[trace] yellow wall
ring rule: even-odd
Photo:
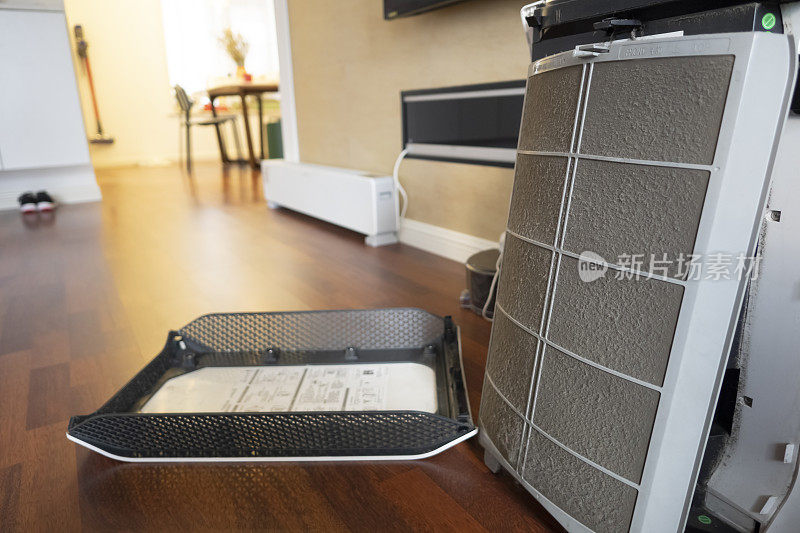
[[[473,0],[409,18],[387,21],[382,19],[382,2],[377,0],[340,0],[333,2],[289,0],[290,25],[301,161],[389,173],[401,148],[401,124],[399,92],[403,90],[518,79],[525,78],[529,58],[519,16],[522,0]],[[496,241],[505,225],[513,175],[513,170],[489,167],[414,160],[406,160],[399,174],[409,195],[408,218]]]
[[[115,138],[114,145],[89,145],[94,167],[104,167],[135,164],[160,164],[178,160],[178,123],[173,94],[169,84],[164,43],[160,0],[65,0],[65,9],[71,36],[73,25],[78,24],[84,25],[85,37],[89,44],[89,56],[104,130]],[[193,128],[193,155],[195,160],[218,158],[218,150],[212,128]],[[95,126],[86,75],[75,51],[73,38],[73,54],[87,133],[94,134]]]

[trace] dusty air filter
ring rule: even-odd
[[[778,132],[784,123],[795,66],[794,46],[787,36],[764,33],[738,33],[706,36],[637,39],[585,46],[536,61],[530,67],[507,234],[480,413],[481,437],[490,467],[508,469],[569,531],[678,531],[685,525],[713,413],[755,250]],[[720,274],[714,261],[724,256],[729,270]]]
[[[443,319],[418,309],[387,309],[363,311],[323,311],[276,313],[217,314],[200,317],[177,332],[171,332],[161,353],[94,414],[71,418],[67,435],[70,440],[110,457],[125,461],[249,461],[380,459],[411,459],[429,457],[474,435],[462,373],[458,332],[449,317]]]

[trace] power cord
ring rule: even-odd
[[[393,180],[396,189],[402,199],[402,208],[399,207],[399,198],[396,204],[397,226],[399,232],[400,227],[400,223],[405,216],[408,205],[408,197],[406,192],[399,180],[399,169],[402,161],[408,153],[408,149],[403,149],[398,156],[394,165],[393,172]]]
[[[408,196],[399,179],[399,170],[402,162],[408,153],[408,149],[403,149],[399,154],[395,162],[392,175],[395,188],[402,199],[402,208],[400,207],[399,198],[396,206],[397,226],[399,231],[401,222],[405,217],[408,205]],[[500,272],[505,236],[505,232],[500,236],[499,245],[500,252],[496,264],[496,271],[491,282],[487,299],[482,309],[482,317],[491,322],[493,320],[488,315],[488,308],[495,291]]]

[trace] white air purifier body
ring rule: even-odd
[[[480,436],[490,468],[507,470],[569,531],[682,532],[698,504],[738,531],[794,531],[800,521],[795,484],[800,431],[800,287],[797,276],[800,253],[800,155],[800,117],[786,120],[798,66],[794,36],[760,32],[619,39],[546,57],[531,64],[480,416]],[[719,409],[720,391],[733,396],[732,404]],[[726,431],[715,427],[727,408],[730,420]]]

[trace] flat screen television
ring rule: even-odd
[[[415,15],[427,11],[440,8],[452,4],[463,1],[464,0],[384,0],[384,18],[387,20]]]

